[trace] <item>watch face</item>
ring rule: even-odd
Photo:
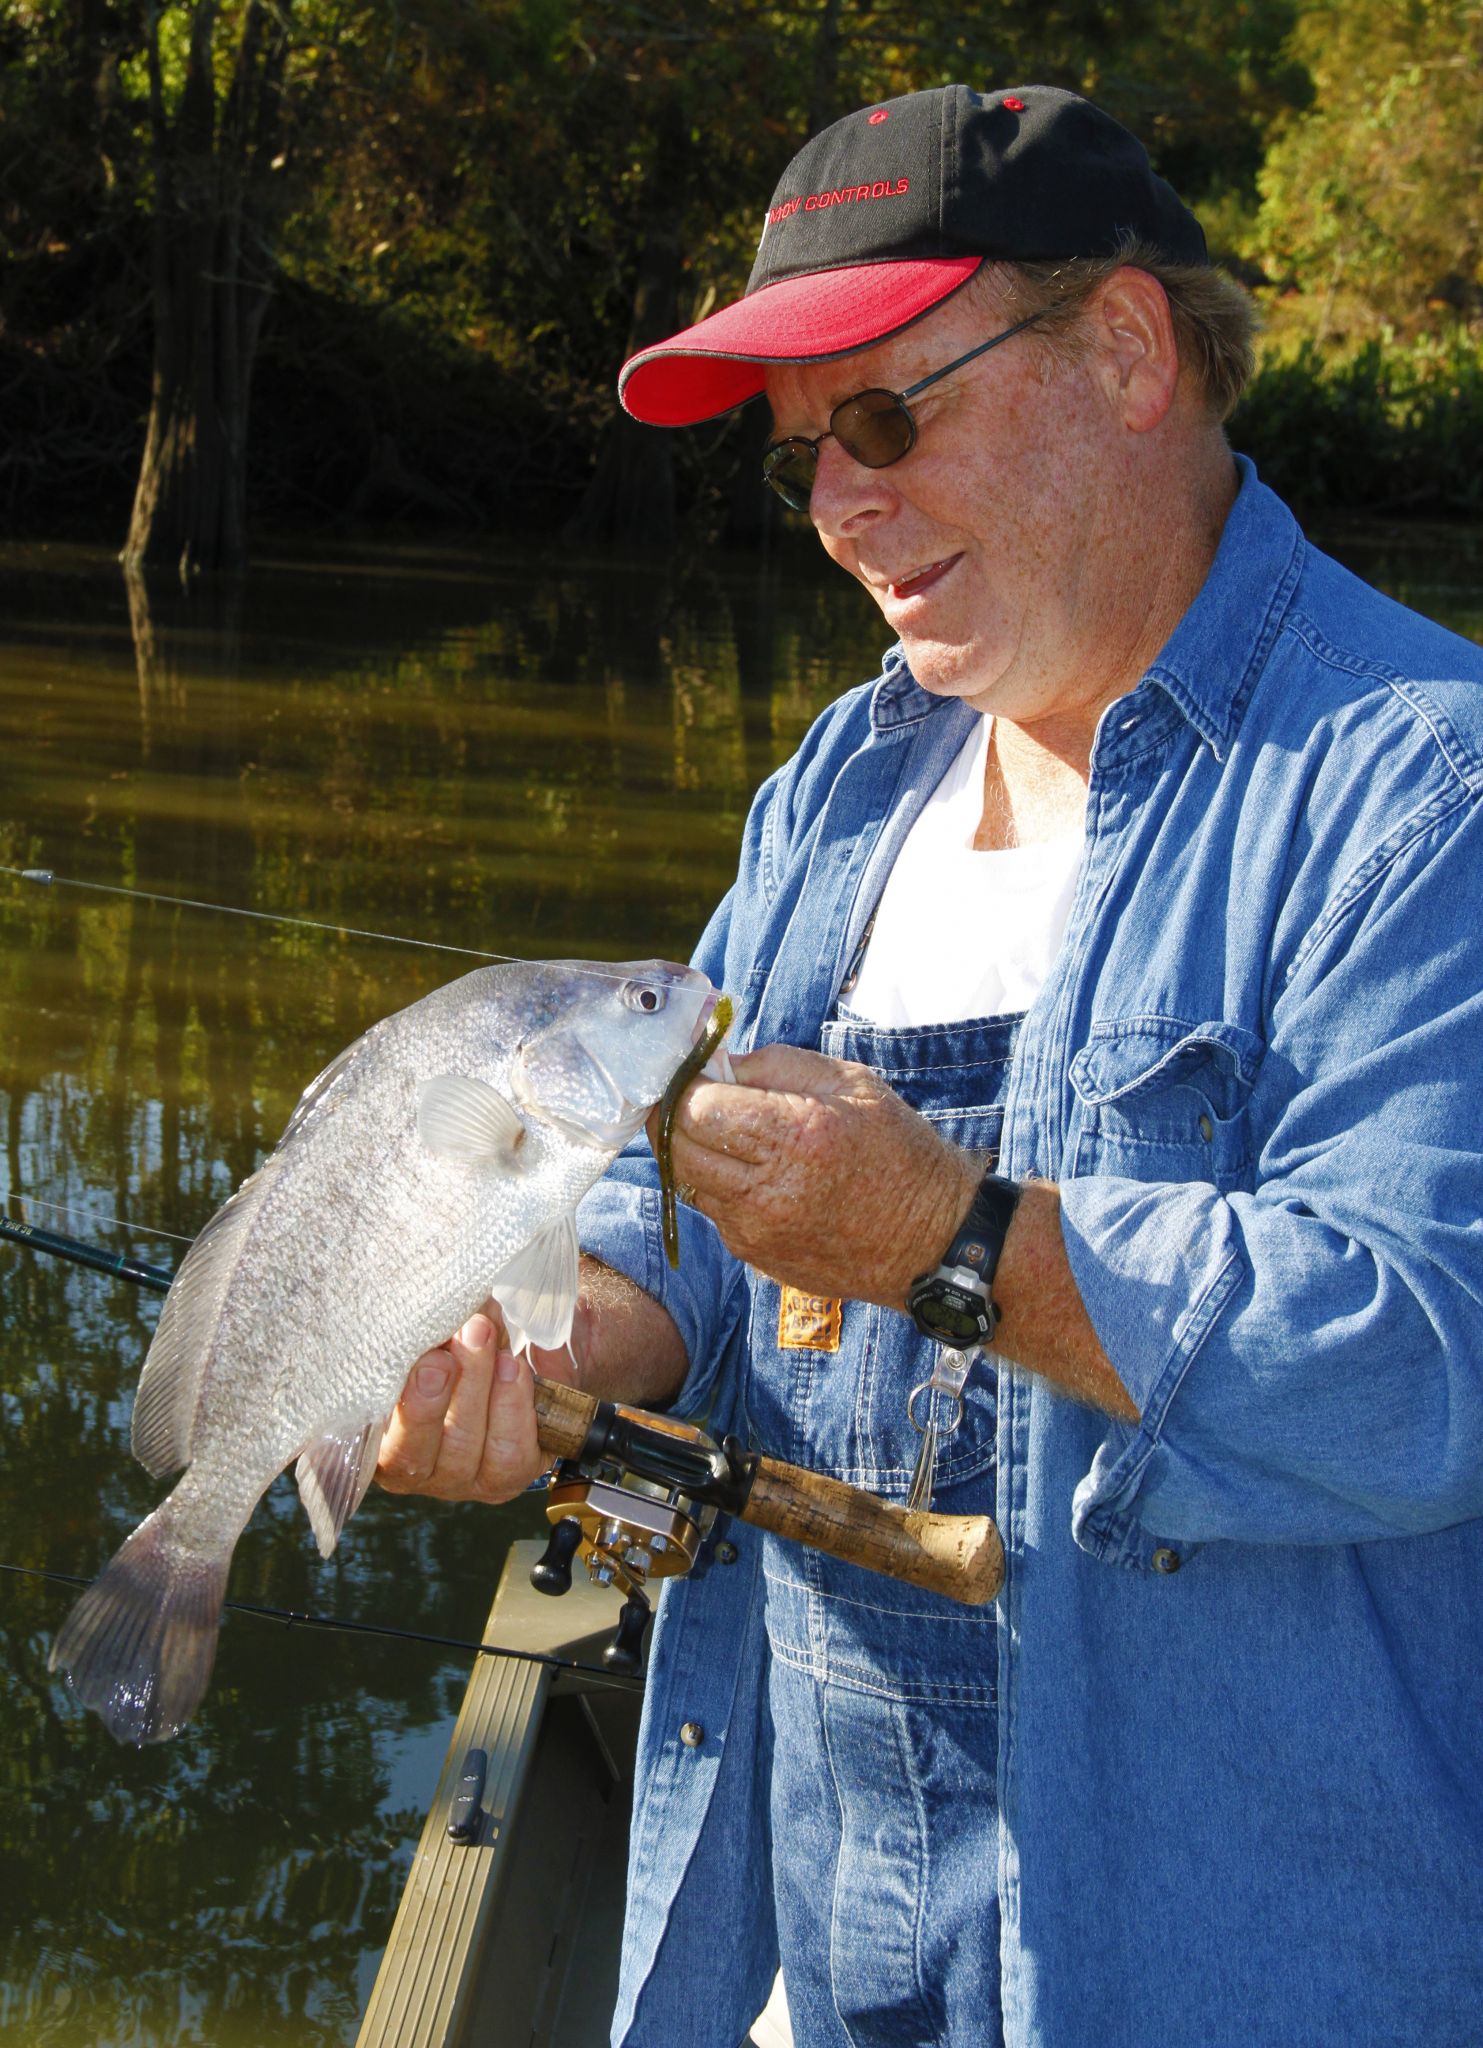
[[[993,1334],[994,1320],[991,1310],[977,1293],[934,1277],[912,1292],[909,1305],[918,1329],[927,1335],[956,1348],[989,1342]]]

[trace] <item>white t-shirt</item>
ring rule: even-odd
[[[887,879],[857,982],[841,999],[849,1012],[881,1027],[902,1028],[1018,1013],[1028,1008],[1048,976],[1069,918],[1084,842],[1081,830],[1042,843],[995,851],[977,851],[972,843],[982,815],[984,778],[992,720],[983,715],[911,828]]]

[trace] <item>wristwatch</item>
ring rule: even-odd
[[[934,1271],[917,1276],[907,1292],[907,1309],[920,1333],[958,1350],[991,1343],[1001,1314],[991,1296],[992,1282],[1021,1192],[1018,1184],[991,1171],[982,1179],[965,1218]]]

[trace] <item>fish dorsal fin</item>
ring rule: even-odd
[[[206,1359],[244,1246],[281,1169],[281,1157],[275,1152],[211,1218],[193,1242],[171,1284],[141,1374],[131,1421],[131,1445],[135,1456],[154,1477],[162,1477],[187,1465],[193,1454],[193,1437]]]
[[[566,1344],[570,1336],[579,1282],[579,1254],[574,1220],[568,1212],[529,1243],[496,1275],[490,1290],[503,1312],[512,1351],[527,1351],[531,1345],[554,1350]]]
[[[526,1134],[524,1125],[516,1109],[491,1085],[474,1077],[445,1072],[419,1084],[417,1102],[418,1130],[424,1144],[438,1157],[457,1163],[510,1171]]]
[[[375,1470],[381,1441],[389,1417],[371,1419],[360,1428],[325,1434],[307,1446],[295,1464],[295,1478],[322,1557],[332,1555],[344,1526],[362,1502]]]

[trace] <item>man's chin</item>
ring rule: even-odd
[[[984,676],[982,663],[974,659],[970,650],[960,645],[903,634],[901,642],[912,676],[923,689],[936,696],[971,698],[992,687],[992,679]]]

